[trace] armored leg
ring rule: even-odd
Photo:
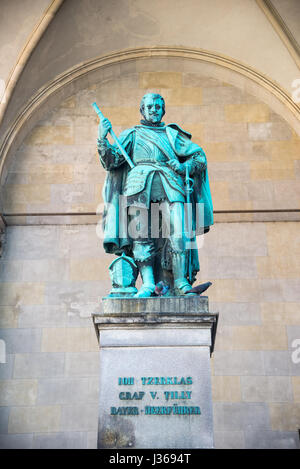
[[[192,287],[187,279],[187,253],[184,232],[184,207],[182,203],[174,203],[170,213],[170,238],[172,253],[172,260],[175,295],[185,295],[187,291],[191,289]]]
[[[186,256],[185,252],[177,253],[179,252],[173,252],[172,260],[173,264],[174,286],[176,295],[185,295],[187,291],[191,289],[192,287],[188,281],[186,277]]]
[[[138,263],[138,265],[141,275],[143,283],[141,289],[140,287],[139,291],[133,296],[137,298],[149,297],[154,293],[155,287],[155,283],[153,271],[153,266],[146,263]]]
[[[138,297],[150,297],[155,289],[155,283],[153,269],[154,243],[150,235],[149,214],[149,210],[141,208],[137,210],[135,207],[130,207],[129,212],[130,232],[133,239],[133,256],[141,275],[143,284],[139,291],[133,296]]]
[[[135,297],[150,297],[154,293],[155,287],[155,283],[153,269],[153,265],[154,245],[153,241],[149,240],[137,240],[133,242],[133,254],[141,275],[143,283],[138,293],[136,293]]]

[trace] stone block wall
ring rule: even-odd
[[[197,72],[172,72],[163,70],[158,72],[130,71],[117,80],[109,79],[97,83],[69,98],[46,116],[25,139],[17,152],[11,165],[3,192],[4,212],[8,214],[55,213],[92,213],[102,200],[101,193],[105,176],[105,172],[99,163],[96,147],[98,118],[91,105],[96,100],[104,114],[110,119],[117,134],[140,121],[139,104],[141,97],[147,92],[154,91],[162,94],[166,102],[165,122],[175,122],[192,133],[194,141],[202,146],[207,154],[209,171],[215,211],[251,210],[298,209],[300,202],[299,178],[300,138],[282,118],[257,98],[219,80],[204,76]],[[250,219],[256,220],[257,215],[251,213]],[[161,68],[167,68],[161,60]],[[83,219],[77,218],[79,224]]]
[[[90,314],[100,309],[99,299],[110,290],[107,268],[111,258],[104,253],[94,225],[75,225],[71,226],[8,226],[6,249],[1,260],[0,307],[1,338],[6,344],[6,363],[0,365],[1,445],[5,447],[22,445],[28,447],[94,447],[96,443],[98,382],[98,362],[97,341]],[[285,237],[296,256],[299,248],[296,238],[297,223],[279,222],[275,223],[218,223],[205,238],[204,245],[199,251],[202,264],[201,280],[214,281],[209,293],[211,311],[220,311],[220,319],[212,362],[212,374],[216,447],[297,447],[300,412],[300,363],[293,363],[294,339],[299,338],[300,328],[299,312],[300,296],[299,266],[287,276],[284,266],[284,252],[279,256],[281,240]],[[269,273],[259,268],[265,262],[270,264],[283,262],[282,269]],[[81,240],[79,248],[74,239]],[[43,240],[38,246],[35,239]]]
[[[117,80],[109,76],[106,82],[96,83],[72,96],[43,118],[23,142],[12,161],[3,194],[6,228],[5,243],[0,265],[0,338],[6,346],[5,363],[0,363],[0,446],[35,448],[91,448],[96,446],[98,379],[98,355],[97,342],[90,315],[100,309],[100,298],[110,290],[108,266],[112,258],[105,254],[96,231],[100,216],[95,214],[101,195],[105,172],[99,163],[96,149],[97,119],[90,104],[95,100],[112,123],[116,133],[139,122],[139,100],[148,91],[160,92],[166,100],[166,122],[176,122],[191,133],[207,154],[214,209],[226,213],[204,238],[203,247],[199,239],[201,272],[197,281],[212,281],[213,285],[208,291],[211,309],[221,313],[212,361],[215,438],[216,448],[295,448],[299,446],[300,410],[300,363],[296,363],[295,339],[300,339],[300,253],[299,222],[289,220],[288,211],[283,221],[269,222],[266,210],[299,209],[300,139],[287,123],[257,98],[223,82],[191,71],[169,71],[163,61],[159,72],[132,70]]]

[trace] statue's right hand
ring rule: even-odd
[[[102,139],[106,137],[108,133],[111,129],[112,127],[111,122],[106,118],[100,120],[98,128],[98,137]]]

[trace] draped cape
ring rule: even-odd
[[[127,209],[123,207],[119,197],[123,192],[128,172],[131,169],[125,160],[118,168],[108,170],[103,190],[104,207],[103,218],[104,242],[104,248],[106,252],[121,255],[124,251],[127,255],[131,254],[132,241],[128,235],[127,230]],[[207,232],[213,223],[213,207],[207,171],[207,169],[195,173],[192,177],[194,184],[194,189],[191,195],[192,210],[193,216],[193,227],[196,235]],[[184,162],[199,151],[203,157],[205,155],[201,147],[191,141],[191,134],[183,130],[176,124],[167,124],[165,128],[170,145],[177,158],[180,162]],[[138,125],[123,132],[118,139],[123,146],[132,138],[134,132],[139,132],[139,128],[147,128],[143,125]],[[151,133],[155,132],[155,128],[150,127]],[[199,270],[196,265],[194,270]],[[143,132],[143,136],[148,133]]]

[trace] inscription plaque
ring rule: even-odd
[[[215,330],[217,315],[210,313],[176,314],[176,323],[172,314],[153,313],[140,321],[143,313],[94,315],[94,321],[99,338],[100,352],[100,380],[98,448],[213,448],[213,423],[211,385],[210,356],[212,349],[213,335],[211,331]]]

